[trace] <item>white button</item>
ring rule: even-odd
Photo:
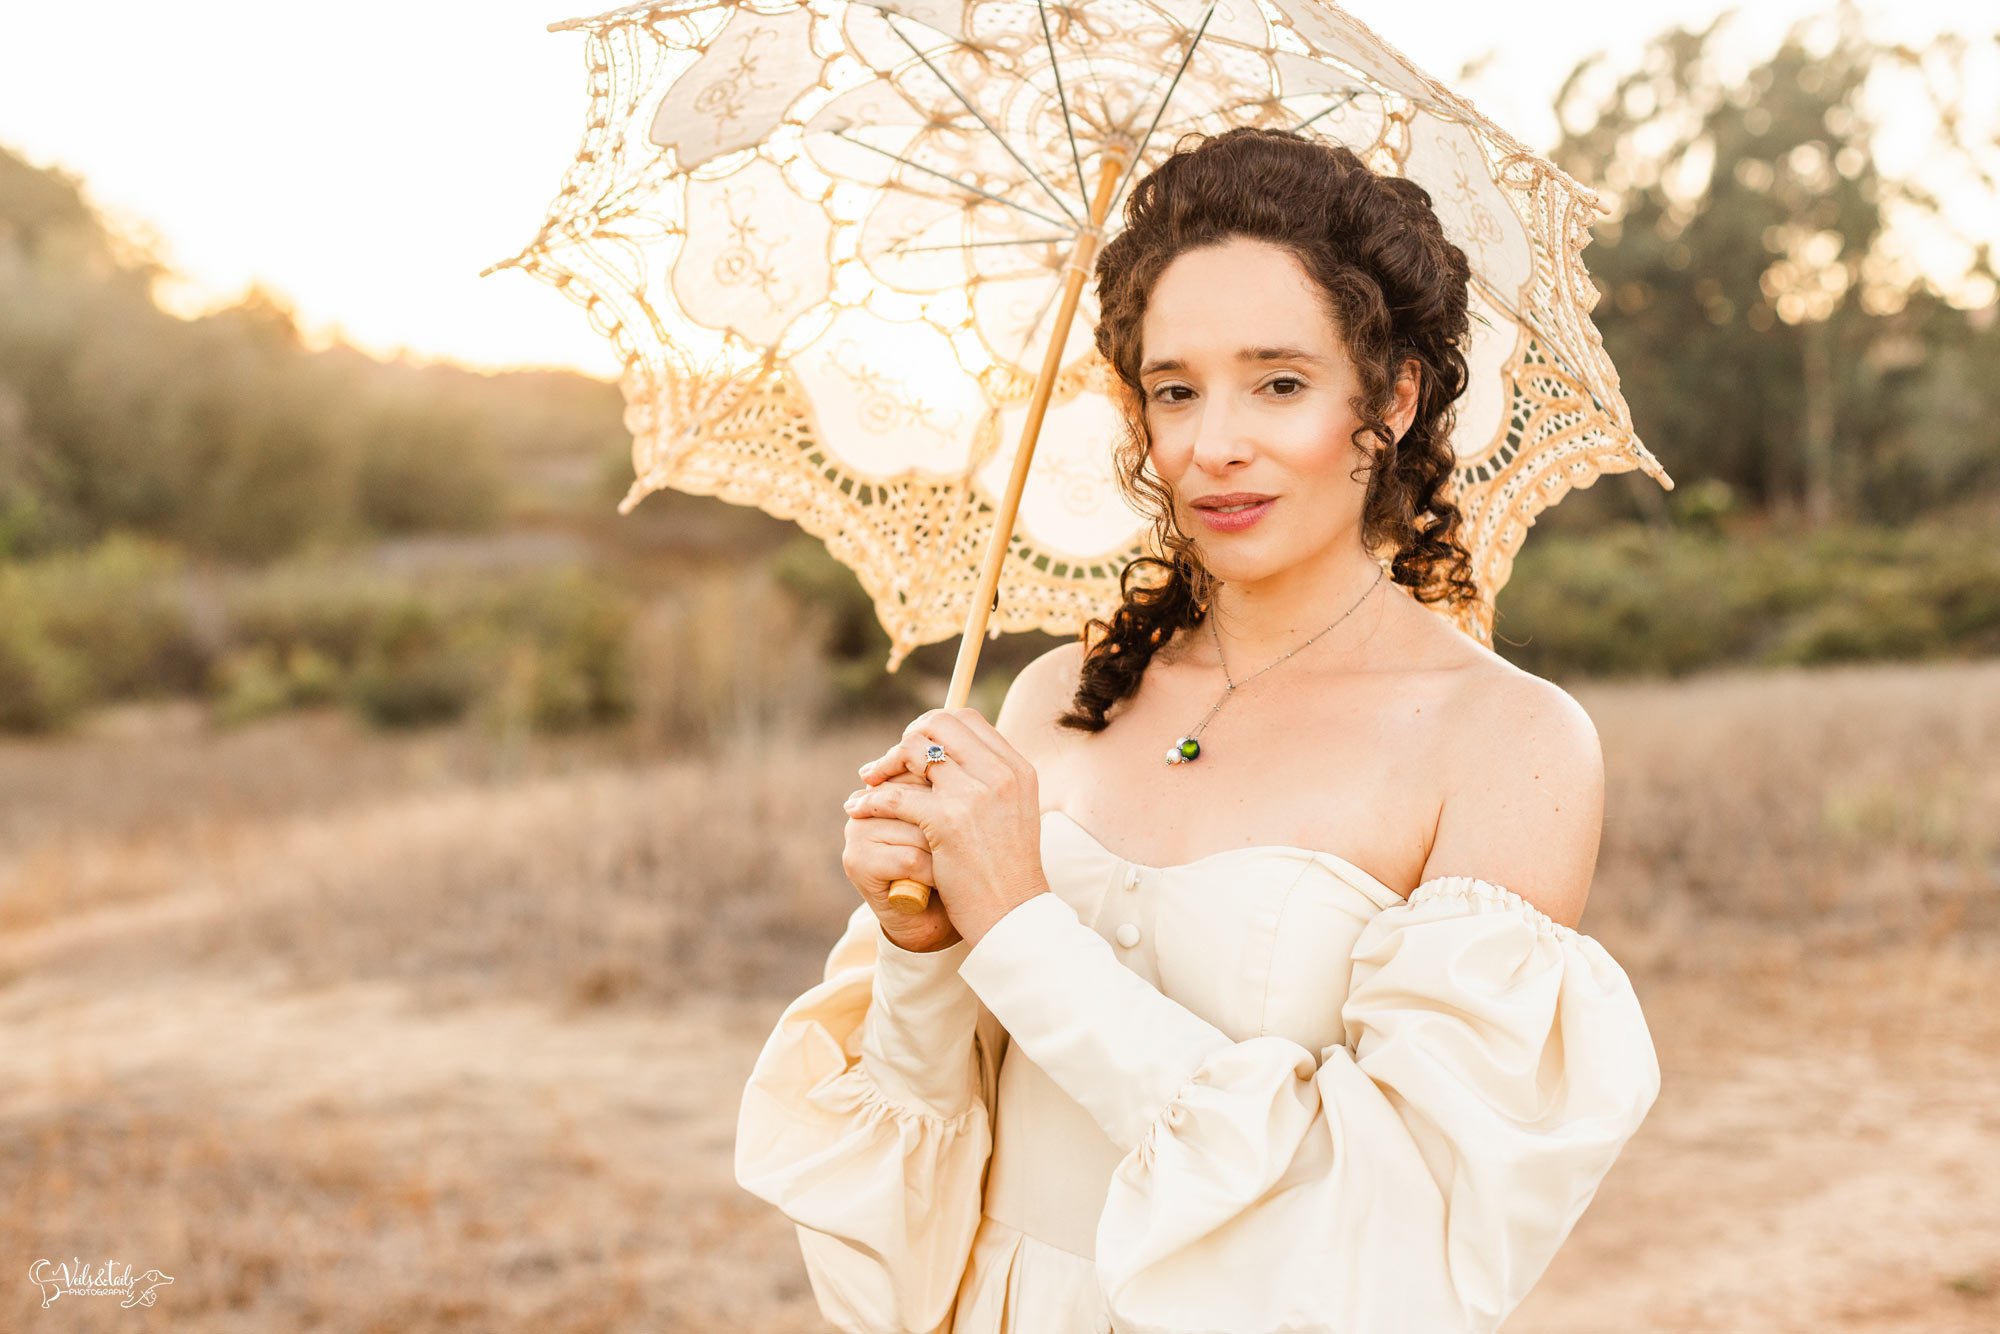
[[[1140,930],[1135,924],[1127,922],[1120,925],[1116,932],[1116,937],[1120,945],[1129,948],[1135,947],[1139,942],[1140,938]]]

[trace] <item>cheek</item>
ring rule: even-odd
[[[1282,451],[1285,467],[1305,484],[1317,487],[1342,482],[1360,456],[1350,439],[1355,425],[1343,411],[1303,414],[1283,442]]]
[[[1316,455],[1321,470],[1342,486],[1361,486],[1366,476],[1351,479],[1349,475],[1366,466],[1370,460],[1374,437],[1362,432],[1362,422],[1347,409],[1325,415],[1320,427],[1319,436],[1322,446]]]
[[[1367,457],[1349,440],[1357,425],[1344,414],[1332,414],[1322,417],[1287,448],[1279,461],[1291,480],[1291,487],[1310,501],[1297,509],[1298,514],[1350,517],[1359,511],[1367,486]]]

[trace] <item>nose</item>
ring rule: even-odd
[[[1232,464],[1247,460],[1251,455],[1251,445],[1243,430],[1241,417],[1232,407],[1226,395],[1217,395],[1205,400],[1199,408],[1192,459],[1194,466],[1216,473],[1225,472]]]

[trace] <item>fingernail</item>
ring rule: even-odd
[[[853,794],[843,804],[844,809],[851,812],[857,807],[860,802],[861,798],[859,794]]]
[[[857,773],[862,776],[866,776],[874,765],[872,761],[862,765],[858,768]]]

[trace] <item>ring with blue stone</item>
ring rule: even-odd
[[[948,758],[943,747],[936,743],[931,743],[926,748],[924,755],[924,760],[920,770],[921,775],[927,779],[929,766],[934,763],[946,760]]]

